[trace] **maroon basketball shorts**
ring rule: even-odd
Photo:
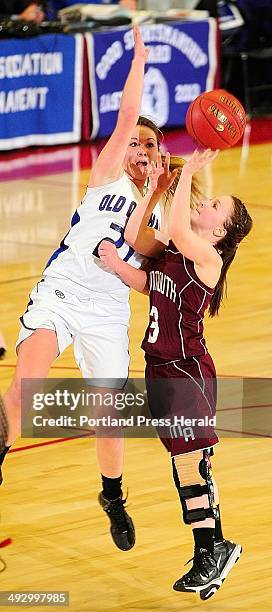
[[[215,367],[209,354],[200,356],[182,360],[166,361],[146,354],[146,383],[148,402],[152,419],[161,440],[172,456],[203,449],[210,447],[218,442],[218,438],[214,430],[216,423],[216,404],[217,388]]]

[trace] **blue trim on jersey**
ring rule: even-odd
[[[157,230],[159,229],[159,221],[155,214],[153,213],[152,213],[149,220],[148,225],[148,227],[152,227],[150,228]]]
[[[71,220],[71,227],[72,227],[80,221],[80,217],[78,211],[79,210],[76,210]]]
[[[128,262],[128,261],[130,258],[134,253],[135,252],[133,248],[131,247],[130,246],[127,254],[124,258],[123,261]]]
[[[65,245],[64,242],[63,240],[60,246],[52,255],[48,261],[45,267],[46,270],[49,267],[53,260],[55,260],[59,255],[61,253],[68,249],[68,245]]]
[[[45,270],[49,267],[53,260],[54,260],[63,252],[69,248],[69,247],[70,246],[65,244],[65,240],[71,231],[69,230],[65,236],[60,243],[60,246],[55,250],[45,266]],[[75,225],[80,221],[80,216],[78,212],[78,210],[76,210],[71,219],[71,228]]]

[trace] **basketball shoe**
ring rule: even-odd
[[[242,549],[241,545],[232,542],[227,540],[223,540],[221,541],[215,542],[214,549],[214,560],[215,558],[217,568],[219,572],[220,578],[223,583],[228,574],[232,568],[239,559],[242,553]],[[207,599],[207,589],[205,589],[200,592],[201,599]],[[210,597],[213,593],[208,596]]]
[[[127,499],[122,499],[121,495],[117,500],[110,501],[105,498],[101,492],[99,495],[98,500],[103,509],[107,514],[111,523],[110,531],[114,542],[118,548],[124,551],[129,550],[135,545],[135,531],[132,519],[126,512],[124,506]]]
[[[207,599],[213,595],[220,587],[222,583],[216,561],[214,556],[204,548],[200,548],[190,561],[193,561],[192,569],[173,584],[173,589],[177,591],[188,592],[194,592],[200,594],[201,599]]]

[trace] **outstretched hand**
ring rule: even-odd
[[[133,27],[134,43],[134,58],[141,57],[146,61],[148,56],[148,49],[144,44],[140,30],[138,26]]]
[[[185,171],[189,171],[192,175],[193,174],[201,169],[206,165],[214,160],[218,156],[219,150],[205,149],[207,150],[201,151],[195,150],[191,158],[187,161],[183,167],[182,174]]]
[[[117,249],[115,245],[107,240],[103,240],[100,244],[98,248],[98,251],[100,259],[111,271],[116,272],[117,272],[118,265],[120,261],[120,259],[118,255]]]
[[[179,169],[175,169],[171,172],[169,168],[170,162],[170,154],[166,153],[164,164],[163,165],[161,155],[159,152],[157,163],[151,162],[151,170],[149,175],[151,190],[156,190],[163,193],[170,188],[176,177]]]

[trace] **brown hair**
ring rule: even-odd
[[[235,256],[239,244],[248,234],[252,228],[253,222],[245,206],[239,198],[235,196],[231,196],[233,200],[233,212],[230,219],[224,224],[226,230],[227,230],[225,235],[221,240],[216,243],[215,247],[221,256],[223,263],[220,276],[213,293],[209,308],[209,315],[212,317],[218,314],[219,309],[227,288],[226,274]]]

